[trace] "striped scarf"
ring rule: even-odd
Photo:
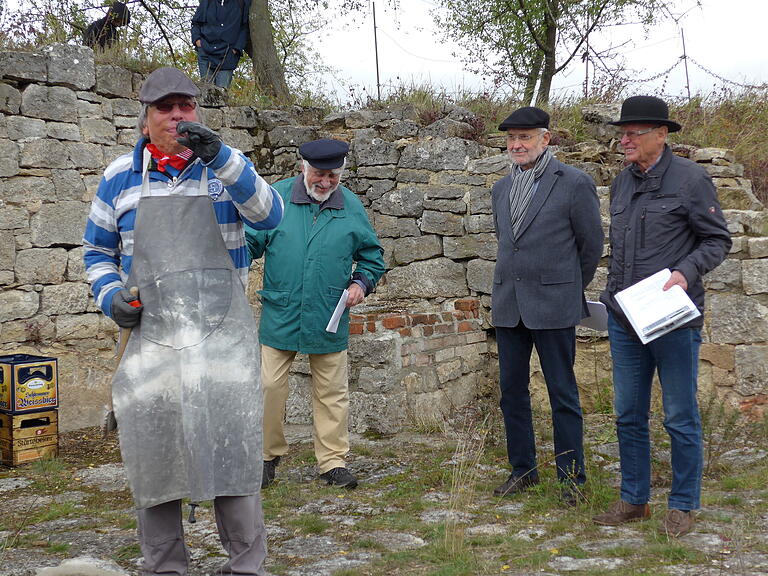
[[[511,174],[512,178],[509,195],[510,211],[510,220],[514,237],[517,238],[517,235],[533,196],[533,189],[535,181],[539,179],[543,173],[552,157],[549,148],[545,148],[544,152],[538,157],[534,166],[532,169],[522,170],[519,165],[513,165]]]

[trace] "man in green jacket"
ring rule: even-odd
[[[278,182],[273,185],[283,199],[285,207],[283,221],[273,230],[247,230],[248,247],[253,258],[265,256],[260,333],[262,359],[261,374],[264,397],[264,469],[262,489],[273,481],[280,458],[288,452],[283,426],[288,390],[289,369],[298,351],[309,355],[312,384],[314,447],[321,478],[330,485],[349,488],[357,487],[357,479],[346,467],[345,458],[349,451],[347,357],[349,326],[349,308],[361,302],[374,288],[384,272],[383,251],[362,204],[353,192],[339,184],[349,146],[343,141],[322,139],[302,144],[298,149],[303,161],[301,175]],[[345,308],[336,329],[328,324],[338,303],[346,297]]]

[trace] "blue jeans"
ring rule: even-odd
[[[216,64],[206,59],[198,52],[198,63],[200,78],[205,82],[212,82],[217,86],[225,89],[229,87],[233,78],[234,70],[218,70]]]
[[[547,388],[552,412],[555,458],[558,480],[582,484],[586,481],[583,457],[583,420],[577,385],[573,369],[575,358],[575,328],[533,330],[526,327],[521,323],[515,328],[496,327],[496,334],[499,358],[501,399],[500,406],[504,419],[509,462],[515,475],[537,479],[538,475],[529,386],[530,358],[534,344],[538,353]]]
[[[665,428],[671,439],[672,484],[667,507],[687,511],[699,508],[703,461],[702,431],[696,395],[699,349],[701,342],[700,328],[681,328],[668,333],[645,345],[626,332],[613,316],[609,315],[608,328],[613,367],[614,405],[619,444],[621,475],[621,499],[631,504],[640,505],[649,502],[651,462],[649,428],[651,393],[654,371],[658,371],[661,386]]]

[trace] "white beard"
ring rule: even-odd
[[[306,174],[304,177],[304,182],[307,193],[311,198],[321,203],[327,200],[334,191],[338,188],[338,184],[329,190],[325,192],[319,192],[316,186],[310,187],[308,184]]]

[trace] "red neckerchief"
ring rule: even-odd
[[[153,143],[147,143],[146,148],[150,152],[152,157],[156,162],[159,171],[165,171],[166,164],[169,164],[177,170],[182,170],[193,155],[192,150],[186,149],[180,153],[172,156],[164,155]]]

